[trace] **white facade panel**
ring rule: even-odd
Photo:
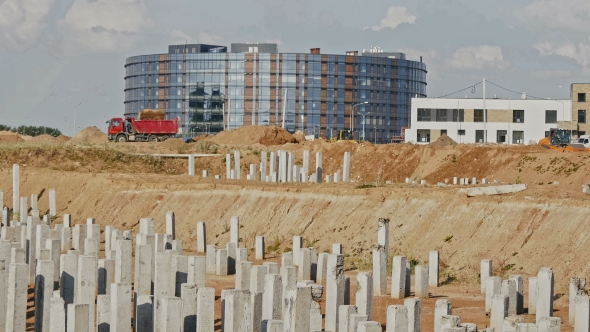
[[[546,124],[546,110],[552,110],[557,111],[557,122],[566,123],[571,123],[571,100],[530,100],[486,99],[486,110],[509,110],[511,122],[453,122],[452,116],[447,117],[447,121],[436,121],[436,117],[432,117],[430,121],[418,121],[418,109],[461,109],[465,110],[484,109],[483,99],[447,99],[425,98],[412,98],[411,115],[411,129],[407,129],[405,133],[405,142],[409,142],[421,144],[427,144],[428,142],[418,142],[418,130],[430,130],[435,131],[446,130],[448,136],[458,143],[476,143],[476,130],[487,130],[487,143],[498,143],[498,131],[506,131],[506,144],[523,144],[536,143],[543,138],[550,128],[560,128],[556,122]],[[512,121],[512,110],[524,110],[524,122],[516,123]],[[522,140],[512,143],[519,137],[516,132],[523,132],[524,136]],[[464,135],[459,135],[459,130],[464,130]],[[488,113],[488,120],[492,114]]]

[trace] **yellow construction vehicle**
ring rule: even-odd
[[[578,143],[570,143],[570,131],[566,129],[551,128],[549,136],[542,139],[537,144],[548,149],[561,151],[566,152],[590,152],[590,149],[584,146],[584,144]]]
[[[354,138],[354,131],[348,130],[340,130],[337,132],[337,136],[330,139],[330,142],[340,142],[345,141],[354,143],[358,143],[357,142]]]

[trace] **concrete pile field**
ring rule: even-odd
[[[449,259],[436,248],[427,249],[428,240],[421,244],[428,256],[421,262],[407,255],[391,254],[400,251],[397,236],[399,225],[388,218],[363,218],[369,240],[363,249],[370,252],[370,263],[363,268],[346,269],[346,258],[357,254],[358,247],[324,239],[309,241],[299,234],[288,238],[288,248],[279,253],[273,247],[281,246],[262,233],[252,233],[249,225],[239,216],[201,221],[179,221],[175,212],[168,211],[160,218],[149,217],[149,210],[137,221],[126,219],[119,224],[101,224],[101,215],[78,221],[69,213],[60,215],[58,203],[61,192],[51,187],[37,195],[23,190],[20,183],[32,181],[27,175],[21,182],[21,166],[14,164],[10,173],[12,181],[12,208],[3,208],[0,249],[0,331],[32,331],[71,332],[102,331],[293,332],[337,331],[342,332],[431,332],[470,332],[479,330],[490,332],[531,332],[586,331],[590,328],[590,299],[585,288],[586,280],[578,276],[554,276],[554,270],[548,267],[506,275],[505,265],[499,273],[491,259],[467,262],[477,266],[478,280],[467,288],[449,287],[453,282],[447,273]],[[213,235],[220,224],[224,229],[224,241],[220,243],[218,234]],[[279,170],[287,167],[288,155],[283,153],[284,159],[280,159]],[[191,228],[194,239],[186,239],[186,227]],[[559,284],[568,285],[566,294],[559,293]],[[0,203],[4,207],[4,191],[0,191]],[[351,161],[345,154],[344,166]],[[566,301],[555,301],[565,295]]]

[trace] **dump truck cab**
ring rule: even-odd
[[[121,137],[125,137],[125,135],[120,135],[125,133],[126,132],[125,128],[129,126],[129,122],[122,118],[113,118],[106,122],[108,124],[108,128],[107,133],[109,141],[113,141],[117,140],[117,136]]]

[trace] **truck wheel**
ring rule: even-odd
[[[166,135],[161,137],[160,136],[160,140],[163,142],[165,141],[170,137]]]
[[[121,135],[117,137],[117,141],[118,143],[122,143],[127,142],[127,139],[125,135]]]
[[[151,136],[147,139],[151,142],[158,142],[158,137],[156,136]]]

